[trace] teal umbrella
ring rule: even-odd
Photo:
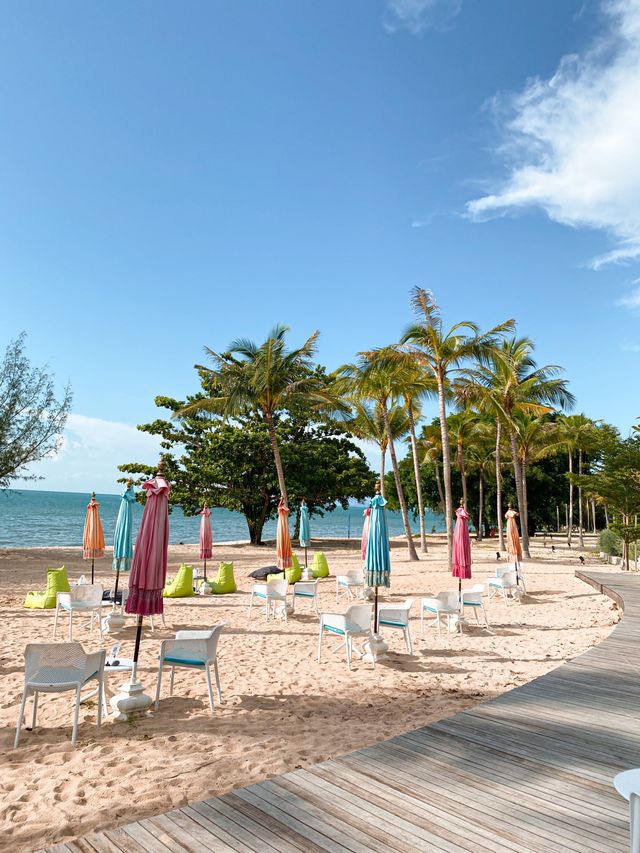
[[[115,529],[112,567],[116,572],[116,577],[113,600],[115,605],[118,589],[120,571],[128,572],[131,568],[133,553],[132,530],[132,505],[136,500],[133,484],[129,483],[122,496]]]
[[[391,563],[390,558],[390,547],[385,507],[387,502],[380,494],[376,494],[371,503],[371,512],[364,570],[366,585],[375,589],[374,612],[374,633],[378,632],[378,587],[383,586],[388,588],[390,584]]]
[[[303,547],[305,552],[305,568],[307,568],[307,549],[310,543],[310,529],[308,508],[304,500],[302,502],[300,509],[300,516],[299,541],[300,547]]]

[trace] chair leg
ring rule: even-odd
[[[436,622],[438,634],[438,637],[440,640],[441,636],[441,615],[439,611],[438,611],[436,615]]]
[[[167,628],[164,611],[161,614],[161,619],[163,627]]]
[[[59,608],[57,603],[56,606],[55,615],[54,619],[53,638],[56,639],[57,627],[58,622]]]
[[[351,671],[352,647],[352,638],[347,633],[346,638],[346,648],[347,666],[349,671]]]
[[[205,663],[205,673],[207,684],[210,708],[213,713],[214,710],[214,700],[209,665]]]
[[[174,695],[173,694],[174,682],[175,669],[175,666],[171,665],[170,684],[170,696]]]
[[[102,723],[102,715],[104,700],[104,683],[103,678],[98,678],[98,696],[97,719],[97,728],[100,728]]]
[[[319,631],[318,646],[317,662],[321,664],[321,645],[322,643],[323,627],[321,623]]]
[[[506,588],[503,587],[502,590],[502,594],[505,605],[508,603],[507,597],[507,593]]]
[[[221,686],[218,667],[217,658],[213,663],[217,690],[218,698],[219,703],[222,703],[222,699]]]
[[[32,731],[35,730],[36,726],[37,713],[38,701],[39,696],[38,691],[34,691],[34,699],[32,719]]]
[[[476,623],[479,624],[478,608],[476,607],[474,607],[474,614],[476,619]]]
[[[25,686],[20,707],[16,729],[16,732],[14,742],[14,750],[18,746],[24,714],[28,693],[27,687]]]
[[[79,685],[76,689],[76,699],[75,703],[73,719],[72,738],[72,744],[75,748],[77,740],[77,734],[79,713],[81,697],[81,689]]]
[[[250,598],[249,613],[248,615],[250,619],[251,616],[253,603],[253,601],[254,595],[252,591]]]
[[[412,654],[412,646],[410,634],[408,625],[403,629],[405,637],[405,642],[407,650],[410,655]]]
[[[481,607],[485,624],[488,629],[489,625],[487,614],[483,604],[481,604]]]
[[[159,667],[158,672],[156,685],[155,708],[157,710],[159,706],[160,695],[161,689],[161,684],[163,668],[163,662],[162,659],[159,663]]]

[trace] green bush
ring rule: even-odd
[[[622,552],[622,541],[619,535],[610,529],[605,529],[600,532],[599,543],[600,551],[605,553],[610,556],[621,556]]]

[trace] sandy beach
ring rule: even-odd
[[[88,570],[80,549],[6,550],[0,551],[0,618],[2,626],[0,713],[2,722],[0,752],[0,850],[25,851],[180,806],[368,745],[468,708],[545,673],[602,640],[621,616],[615,606],[574,577],[578,554],[557,544],[555,555],[536,540],[531,561],[525,564],[528,594],[523,603],[494,601],[488,607],[491,631],[470,626],[463,635],[443,633],[441,640],[431,626],[420,636],[418,601],[414,604],[411,620],[414,656],[406,655],[401,632],[388,631],[389,659],[375,668],[358,659],[349,674],[343,652],[332,654],[333,641],[326,642],[323,664],[316,664],[317,618],[304,604],[294,618],[266,622],[261,608],[248,618],[250,570],[274,562],[274,548],[239,545],[216,546],[213,560],[233,560],[239,591],[231,596],[172,600],[166,603],[166,629],[157,623],[153,635],[146,627],[141,650],[140,676],[148,693],[154,692],[159,642],[183,628],[204,628],[224,619],[229,623],[219,643],[219,661],[224,703],[210,714],[203,675],[178,669],[174,697],[168,699],[168,683],[159,710],[130,724],[107,720],[99,731],[95,726],[95,705],[82,706],[77,749],[70,742],[71,694],[41,697],[36,732],[24,731],[19,749],[11,749],[23,681],[23,649],[28,641],[51,641],[54,611],[27,611],[21,606],[27,590],[42,588],[47,568],[66,564],[71,581]],[[401,543],[392,543],[392,587],[383,598],[388,601],[437,593],[456,585],[444,568],[443,538],[430,537],[430,554],[411,564]],[[311,550],[325,550],[333,576],[321,583],[320,604],[322,610],[344,610],[347,600],[335,604],[335,573],[360,567],[359,542],[314,542]],[[472,546],[475,582],[495,573],[495,542]],[[196,546],[170,546],[170,577],[182,560],[198,565]],[[91,636],[85,619],[75,618],[74,635],[88,651],[101,645],[97,628]],[[104,635],[103,648],[121,639],[123,656],[131,656],[134,633],[133,622],[117,636]],[[114,581],[108,557],[96,563],[97,580],[110,587]],[[106,682],[109,696],[125,678],[114,674]],[[603,567],[593,556],[588,561]]]

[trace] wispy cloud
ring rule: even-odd
[[[620,343],[620,349],[625,352],[634,353],[640,353],[640,344],[625,342]]]
[[[635,280],[631,283],[635,285],[628,293],[616,300],[616,304],[623,307],[629,308],[635,311],[640,310],[640,278]]]
[[[393,33],[404,30],[418,36],[428,29],[446,29],[461,10],[463,0],[387,0],[387,15],[384,22],[384,27],[388,32]]]
[[[498,150],[509,169],[509,177],[491,193],[470,202],[466,207],[471,218],[481,220],[527,207],[542,209],[552,220],[574,227],[588,227],[605,231],[614,241],[613,250],[591,261],[594,270],[606,264],[629,262],[640,258],[640,112],[637,105],[640,88],[640,0],[604,0],[602,7],[608,30],[582,54],[565,56],[551,79],[533,79],[520,93],[495,101],[506,113],[503,142]]]

